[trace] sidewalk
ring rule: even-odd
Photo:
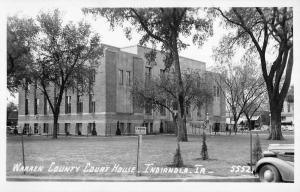
[[[258,182],[259,180],[257,177],[253,176],[240,176],[226,177],[208,176],[204,175],[206,176],[202,176],[183,178],[157,178],[142,176],[136,177],[138,176],[116,177],[61,177],[57,176],[53,177],[44,176],[40,177],[28,176],[7,176],[7,181],[24,182],[41,182],[45,181],[58,182]]]

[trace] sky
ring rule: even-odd
[[[82,7],[87,5],[86,4],[78,3],[78,1],[72,1],[72,4],[64,1],[58,1],[59,3],[44,3],[40,3],[32,4],[36,1],[34,0],[28,2],[34,2],[32,3],[26,3],[18,1],[18,5],[12,2],[17,0],[11,0],[11,3],[7,4],[6,10],[6,14],[11,16],[16,14],[20,17],[25,16],[34,18],[38,15],[40,11],[45,11],[52,10],[58,8],[63,12],[63,16],[64,22],[72,21],[76,23],[81,20],[84,20],[91,24],[93,31],[100,34],[101,38],[101,42],[107,44],[118,47],[124,47],[137,44],[141,36],[135,32],[133,32],[132,39],[128,40],[125,36],[123,31],[120,27],[116,27],[114,30],[110,29],[109,23],[103,18],[97,17],[96,19],[90,15],[84,15],[81,10]],[[203,46],[199,47],[191,42],[191,39],[187,39],[184,41],[190,44],[186,49],[180,52],[180,55],[189,58],[205,62],[208,69],[212,68],[216,65],[213,58],[213,48],[217,46],[222,37],[227,31],[220,25],[219,20],[214,22],[214,34],[206,40]],[[7,102],[12,101],[16,103],[18,99],[17,97],[13,98],[13,97],[8,96]],[[7,90],[7,96],[9,93]]]
[[[83,19],[92,25],[92,30],[100,34],[103,43],[118,47],[124,47],[137,44],[141,36],[134,32],[130,41],[125,36],[123,31],[120,27],[116,27],[114,30],[110,29],[109,24],[104,18],[98,17],[96,19],[90,15],[84,15],[81,10],[82,6],[78,5],[79,6],[61,7],[52,7],[42,8],[38,6],[34,7],[11,7],[8,12],[9,15],[13,15],[34,17],[41,11],[45,11],[53,9],[58,8],[63,12],[63,17],[65,22],[70,21],[77,22]],[[181,52],[180,55],[186,57],[206,62],[208,66],[212,66],[214,62],[212,58],[212,47],[217,45],[219,41],[223,35],[223,30],[216,21],[214,24],[214,35],[208,38],[202,47],[195,46],[190,40],[192,39],[187,39],[187,41],[190,45],[187,49]]]
[[[66,23],[70,21],[77,22],[82,20],[86,21],[91,24],[93,31],[101,35],[101,43],[107,44],[118,47],[124,47],[138,44],[141,35],[135,32],[133,32],[131,40],[127,39],[124,34],[122,28],[116,27],[113,31],[109,25],[105,18],[98,17],[96,18],[91,15],[84,15],[81,10],[82,5],[76,5],[67,7],[63,6],[46,6],[48,7],[40,6],[10,6],[7,12],[9,16],[17,15],[20,17],[28,17],[35,18],[40,12],[52,10],[58,7],[63,13],[63,19]],[[214,66],[214,61],[212,57],[212,47],[217,46],[219,41],[223,35],[222,31],[224,30],[219,26],[218,22],[214,22],[214,35],[208,38],[203,45],[204,46],[199,47],[191,42],[191,39],[189,38],[184,41],[191,45],[184,50],[180,52],[180,55],[189,58],[205,62],[208,68]],[[8,97],[8,101],[17,102],[17,97]]]

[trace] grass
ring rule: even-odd
[[[25,175],[38,176],[87,177],[85,176],[96,177],[123,177],[136,175],[133,173],[122,173],[110,172],[115,163],[122,167],[136,167],[137,141],[137,137],[133,136],[127,137],[60,137],[56,140],[42,136],[24,136],[26,166],[31,165],[41,165],[45,167],[42,172],[29,172]],[[189,142],[185,142],[180,144],[183,161],[185,166],[189,171],[186,173],[142,173],[143,176],[154,177],[194,177],[202,174],[195,173],[195,165],[201,165],[205,170],[205,174],[217,176],[237,176],[251,174],[244,172],[231,172],[233,166],[247,166],[250,158],[249,147],[249,134],[240,134],[236,135],[207,135],[207,140],[208,154],[210,159],[205,161],[200,159],[201,147],[202,144],[200,136],[189,136]],[[171,135],[158,135],[154,136],[143,136],[142,147],[141,166],[141,170],[145,171],[147,163],[152,163],[154,167],[165,168],[170,168],[176,148],[176,138]],[[22,163],[21,136],[7,136],[7,176],[14,176],[23,175],[23,172],[12,172],[14,163]],[[49,173],[48,168],[52,162],[61,166],[80,166],[81,170],[78,172],[73,171],[70,173]],[[269,143],[294,143],[294,139],[293,135],[287,136],[281,141],[273,141],[267,140],[267,134],[260,135],[262,150],[266,150]],[[94,166],[109,166],[111,170],[103,173],[85,173],[82,171],[88,162]]]

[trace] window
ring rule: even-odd
[[[48,101],[45,95],[44,97],[44,115],[47,115],[49,112],[49,108],[50,110],[49,106]]]
[[[127,133],[131,133],[131,123],[127,123]]]
[[[49,131],[48,127],[49,127],[48,123],[44,123],[43,127],[43,131],[44,133],[48,133],[48,129]]]
[[[28,115],[29,114],[28,105],[28,101],[29,103],[28,98],[25,98],[25,115]]]
[[[119,84],[122,85],[123,85],[123,70],[119,70]]]
[[[218,96],[217,95],[217,93],[216,86],[213,86],[214,92],[214,97]]]
[[[93,134],[94,131],[95,133],[96,129],[96,124],[94,123],[88,123],[88,131],[87,129],[88,133],[89,134]]]
[[[94,94],[89,94],[89,113],[95,113],[95,101]]]
[[[40,99],[35,98],[34,101],[34,115],[38,114],[39,100]]]
[[[149,115],[153,114],[152,113],[152,104],[151,100],[147,100],[149,101],[146,101],[145,106],[145,113]]]
[[[145,67],[145,78],[151,78],[151,67]]]
[[[201,117],[201,106],[198,106],[197,109],[197,116],[200,117]]]
[[[68,135],[69,135],[70,131],[70,123],[65,123],[65,134]]]
[[[78,135],[82,135],[82,123],[76,123],[76,134]]]
[[[131,72],[130,71],[126,71],[126,83],[127,85],[131,85]]]
[[[71,113],[71,96],[66,96],[65,99],[65,114]]]
[[[166,111],[165,107],[161,106],[160,107],[160,115],[165,116],[166,115]],[[163,103],[166,104],[166,100],[164,100]]]
[[[38,127],[38,123],[34,123],[34,134],[38,134],[39,130]]]
[[[95,77],[96,73],[95,69],[92,69],[91,72],[91,80],[90,78],[91,83],[94,83],[95,81]]]
[[[25,122],[23,130],[23,134],[27,134],[30,133],[30,125],[26,123]]]
[[[77,95],[77,113],[82,113],[83,111],[83,106],[82,95]]]
[[[290,103],[287,104],[288,110],[289,113],[290,111]]]

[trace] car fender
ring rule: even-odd
[[[255,174],[257,174],[262,166],[268,164],[270,164],[276,167],[280,174],[283,181],[294,181],[294,163],[289,161],[285,161],[281,159],[272,157],[266,157],[261,159],[256,163],[256,164],[255,168],[253,172]]]

